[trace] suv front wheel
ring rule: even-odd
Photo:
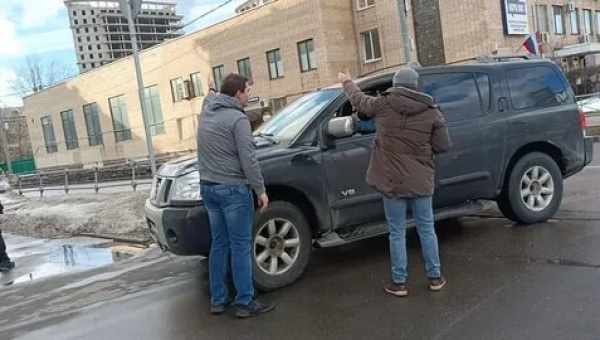
[[[533,152],[522,157],[515,165],[509,175],[508,181],[498,201],[498,205],[504,216],[519,223],[530,224],[543,222],[555,215],[561,203],[563,190],[563,178],[560,169],[555,161],[545,153]]]
[[[262,291],[268,291],[286,286],[297,280],[302,274],[307,266],[312,248],[312,235],[308,224],[302,212],[295,206],[287,202],[277,201],[270,204],[266,210],[258,214],[255,225],[252,251],[254,267],[254,279],[256,287]]]

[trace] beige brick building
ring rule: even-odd
[[[403,46],[409,46],[409,55],[426,65],[453,62],[498,51],[517,51],[525,35],[506,35],[501,1],[480,0],[406,0],[409,41],[403,41],[397,0],[272,0],[248,2],[249,6],[242,6],[238,15],[226,21],[148,49],[141,53],[146,99],[154,146],[158,155],[195,149],[196,116],[200,110],[208,79],[213,77],[217,82],[229,72],[239,72],[252,77],[255,83],[253,94],[259,98],[252,109],[258,112],[273,111],[302,94],[335,83],[338,71],[349,70],[354,75],[364,74],[405,64]],[[40,168],[93,165],[127,159],[146,157],[145,135],[131,58],[125,58],[86,73],[26,98],[24,112],[28,121],[35,159]],[[600,4],[593,0],[578,0],[570,7],[565,0],[530,1],[526,3],[527,13],[525,17],[531,32],[544,31],[544,51],[548,54],[561,47],[595,38],[600,31]],[[571,17],[578,18],[578,25],[570,25]],[[563,16],[553,16],[560,7]],[[589,9],[591,18],[584,18]],[[506,0],[513,3],[526,0]],[[571,32],[577,26],[580,33]],[[571,15],[570,8],[577,14]]]

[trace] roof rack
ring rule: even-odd
[[[537,60],[542,59],[541,57],[534,55],[519,54],[511,55],[505,54],[501,55],[497,55],[491,54],[493,55],[485,55],[463,59],[447,63],[445,65],[459,64],[464,63],[470,62],[485,63],[508,62],[512,61],[527,60]]]

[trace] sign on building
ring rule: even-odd
[[[505,33],[509,35],[525,35],[529,34],[528,9],[527,0],[503,0],[503,13],[504,25]]]

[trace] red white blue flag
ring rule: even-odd
[[[526,40],[522,43],[522,47],[523,47],[530,53],[536,55],[540,55],[540,48],[537,37],[537,34],[534,33],[529,35]]]

